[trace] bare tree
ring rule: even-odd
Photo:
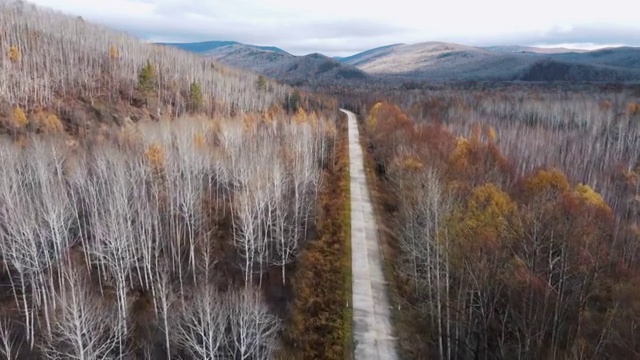
[[[181,346],[191,353],[194,358],[206,360],[229,358],[228,347],[227,328],[232,314],[229,307],[231,305],[212,285],[206,285],[194,294],[194,298],[185,309],[179,324],[178,331]]]
[[[0,356],[6,359],[12,359],[16,358],[21,346],[15,338],[11,328],[8,320],[2,319],[0,322]]]
[[[75,269],[69,268],[65,271],[64,278],[65,291],[57,294],[57,307],[53,320],[53,328],[50,335],[45,335],[40,348],[46,359],[76,359],[80,360],[101,359],[110,359],[115,358],[115,352],[120,342],[118,338],[124,335],[117,330],[118,315],[108,307],[104,305],[98,294],[94,294],[89,290],[83,277]]]
[[[267,308],[264,304],[260,302],[260,298],[251,290],[246,290],[230,294],[228,301],[231,305],[230,328],[234,346],[232,350],[233,357],[241,359],[270,359],[276,346],[275,337],[280,325],[278,319],[273,315],[269,313]]]

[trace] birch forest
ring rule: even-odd
[[[304,94],[255,74],[223,66],[187,52],[141,42],[133,37],[19,1],[0,0],[0,282],[0,359],[269,359],[286,357],[304,340],[293,341],[307,330],[284,331],[306,301],[291,290],[309,286],[313,265],[297,270],[300,256],[324,256],[304,253],[310,242],[322,245],[320,222],[329,222],[332,214],[317,212],[330,185],[326,180],[339,166],[336,104],[329,100]],[[303,295],[313,297],[319,290],[313,289]]]
[[[392,278],[399,347],[407,359],[634,359],[640,355],[638,328],[639,222],[640,91],[624,87],[558,87],[507,85],[492,88],[463,90],[453,87],[430,90],[403,91],[386,95],[395,102],[372,102],[362,125],[367,132],[371,167],[381,210],[385,214],[387,255],[393,265],[388,277]]]

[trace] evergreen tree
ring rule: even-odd
[[[156,74],[154,66],[152,65],[150,61],[147,61],[146,65],[142,67],[139,72],[138,79],[138,86],[141,91],[148,92],[154,91],[156,87]]]
[[[203,97],[201,88],[198,83],[194,81],[190,86],[189,97],[189,110],[193,112],[199,112],[203,105]]]

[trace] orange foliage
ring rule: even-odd
[[[492,143],[485,144],[480,141],[480,129],[478,126],[473,132],[471,139],[460,137],[456,140],[456,144],[455,148],[451,153],[448,160],[449,168],[448,170],[451,180],[458,180],[467,182],[472,185],[476,185],[486,182],[500,182],[512,176],[510,164],[504,157],[496,145]]]
[[[410,121],[408,117],[398,106],[383,102],[377,102],[372,108],[369,113],[367,120],[367,126],[373,131],[383,131],[393,129],[398,129],[410,125]]]
[[[454,150],[451,155],[450,159],[450,163],[453,171],[461,172],[465,169],[469,168],[469,154],[471,150],[471,144],[466,138],[462,137],[458,137],[456,140],[456,145]]]
[[[557,191],[561,193],[568,191],[570,187],[569,183],[563,172],[557,169],[552,169],[550,170],[540,170],[533,176],[525,180],[525,189],[530,194],[534,194],[546,191]]]
[[[146,149],[145,156],[152,166],[156,169],[162,169],[164,166],[164,150],[161,145],[157,144],[152,144]]]
[[[41,131],[49,133],[55,133],[63,131],[64,128],[62,123],[58,117],[54,114],[42,111],[38,111],[35,116],[35,120],[37,128]]]
[[[19,128],[24,127],[28,124],[28,119],[24,111],[19,106],[14,108],[12,115],[13,124],[17,127]]]
[[[307,120],[307,115],[306,111],[302,108],[300,107],[294,117],[295,122],[300,123],[305,123]]]
[[[576,187],[574,192],[577,197],[585,202],[590,205],[596,207],[610,213],[611,210],[609,206],[599,193],[593,190],[590,186],[582,184],[578,184]]]
[[[611,101],[607,100],[603,100],[605,101],[601,101],[599,105],[600,105],[600,108],[604,110],[608,110],[611,109],[612,105]]]
[[[20,49],[16,46],[10,46],[8,51],[7,54],[8,57],[10,61],[15,62],[17,62],[21,60],[22,56]]]
[[[627,106],[627,112],[629,116],[631,116],[640,115],[640,103],[629,103]]]
[[[114,60],[119,58],[119,51],[117,47],[112,45],[109,49],[109,59]]]
[[[412,171],[419,171],[423,169],[424,169],[424,163],[417,158],[413,156],[406,156],[401,162],[401,167],[404,169]]]
[[[197,148],[203,148],[205,145],[206,144],[206,140],[205,135],[199,132],[194,135],[194,143]]]
[[[490,142],[493,143],[497,140],[497,133],[494,127],[490,126],[488,126],[487,132],[487,136]]]

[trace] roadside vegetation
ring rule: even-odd
[[[524,87],[516,90],[406,92],[396,99],[401,106],[379,101],[370,106],[364,123],[378,189],[379,216],[389,230],[385,244],[391,267],[400,348],[405,358],[481,359],[488,358],[634,358],[638,354],[638,339],[633,330],[638,315],[634,310],[640,297],[635,288],[638,270],[638,131],[637,95],[628,91],[593,93],[575,92],[534,92]]]
[[[292,283],[294,297],[291,310],[291,321],[285,334],[286,343],[289,348],[288,359],[335,359],[342,360],[351,358],[352,327],[351,296],[350,209],[348,139],[346,119],[341,118],[337,127],[338,134],[330,169],[325,175],[324,181],[330,185],[320,191],[317,239],[302,251]]]

